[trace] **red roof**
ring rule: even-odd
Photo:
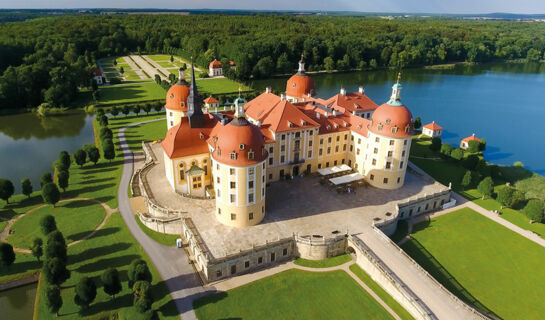
[[[219,101],[213,97],[211,96],[203,100],[204,102],[208,104],[219,103]]]
[[[428,129],[435,131],[438,130],[442,130],[443,128],[435,123],[436,122],[432,122],[432,123],[427,124],[422,127]]]
[[[467,137],[461,140],[467,142],[474,140],[479,141],[481,140],[474,135],[476,134],[472,134],[472,136]]]
[[[286,85],[286,95],[293,97],[308,97],[308,95],[314,96],[314,83],[310,76],[296,74],[289,78]]]
[[[178,83],[172,86],[171,86],[166,95],[166,101],[165,108],[170,110],[183,111],[187,111],[187,98],[190,92],[189,86],[184,84],[178,84]],[[181,105],[183,101],[183,106]]]
[[[232,66],[236,66],[235,62],[233,61],[229,61],[229,65]]]
[[[164,140],[161,143],[162,148],[171,159],[192,155],[207,153],[209,152],[207,140],[212,130],[218,122],[215,118],[208,114],[204,114],[204,124],[203,128],[191,128],[187,117],[182,117],[180,123],[168,130]]]
[[[259,163],[267,159],[268,154],[264,147],[265,139],[258,127],[250,123],[244,118],[237,118],[225,125],[218,124],[211,132],[208,142],[214,149],[211,156],[217,161],[224,164],[238,166],[245,166]],[[232,158],[232,153],[236,154],[236,158]],[[250,157],[250,153],[253,153],[253,157]]]
[[[394,138],[403,138],[410,137],[413,133],[413,120],[411,112],[404,105],[394,106],[385,103],[375,110],[372,115],[372,121],[369,129],[373,132],[377,134]]]
[[[92,68],[92,73],[93,71],[94,76],[100,76],[100,78],[103,74],[102,71],[98,68]]]
[[[209,68],[222,68],[222,66],[221,62],[216,59],[215,59],[209,64]]]
[[[357,92],[352,92],[344,95],[338,94],[334,96],[327,100],[325,105],[331,106],[341,112],[353,112],[372,111],[378,108],[378,105],[374,102],[367,96],[363,93]]]

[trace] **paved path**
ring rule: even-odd
[[[130,56],[143,71],[149,75],[151,79],[154,79],[156,74],[160,76],[162,80],[168,80],[168,77],[167,77],[162,74],[154,67],[148,63],[145,59],[138,55],[130,55]],[[170,73],[165,73],[166,76]]]
[[[156,242],[145,234],[138,225],[135,219],[129,200],[127,193],[127,189],[133,172],[133,155],[128,146],[123,132],[129,127],[138,125],[144,123],[165,120],[163,119],[156,119],[132,124],[120,129],[118,135],[123,153],[124,159],[123,171],[118,191],[119,210],[129,230],[148,255],[166,284],[182,318],[186,320],[196,319],[192,304],[193,300],[205,294],[206,292],[196,274],[184,250],[174,247],[167,247]]]
[[[148,63],[148,67],[150,63],[155,69],[159,70],[163,73],[168,76],[170,74],[170,70],[169,72],[168,68],[163,67],[160,65],[155,61],[144,55],[142,56],[138,56],[143,60],[144,60]],[[161,79],[168,80],[170,80],[169,79],[159,72],[155,72],[161,76]]]
[[[129,58],[129,57],[133,58],[136,56],[132,55],[126,58],[122,58],[126,61],[130,68],[130,70],[124,70],[127,71],[133,71],[142,79],[148,79],[144,73],[143,74],[142,69],[137,66],[134,61]],[[153,76],[152,75],[148,73],[148,74],[153,80]],[[136,62],[139,64],[140,64],[140,62]]]
[[[351,277],[371,296],[396,320],[402,320],[383,300],[358,277],[348,268],[355,262],[353,260],[337,266],[325,268],[315,268],[300,266],[291,261],[289,261],[260,271],[222,280],[213,284],[216,290],[224,292],[235,288],[284,271],[292,269],[297,269],[312,272],[327,272],[341,270],[346,272]]]
[[[103,228],[107,221],[110,217],[112,213],[116,212],[117,210],[111,208],[105,203],[99,201],[95,199],[87,198],[71,198],[67,199],[64,199],[58,202],[61,203],[71,201],[87,201],[94,202],[99,204],[103,207],[106,212],[106,215],[101,223],[90,233],[81,239],[70,243],[66,246],[70,247],[83,241],[88,239],[98,232],[99,230]],[[15,222],[22,218],[28,214],[41,208],[48,204],[43,204],[30,209],[24,213],[19,215],[15,218],[11,219],[0,234],[0,241],[5,242],[9,235],[9,231]],[[14,251],[21,253],[30,254],[31,250],[14,247]]]

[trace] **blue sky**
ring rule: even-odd
[[[439,0],[300,0],[296,1],[290,0],[277,0],[273,1],[253,0],[224,1],[218,0],[129,0],[25,0],[21,1],[9,0],[0,0],[0,8],[141,8],[196,9],[202,8],[225,9],[250,9],[263,10],[267,9],[288,10],[342,10],[372,12],[419,12],[442,13],[483,13],[500,12],[523,13],[545,13],[545,0],[455,0],[451,1]]]

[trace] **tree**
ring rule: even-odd
[[[21,180],[21,187],[22,193],[28,197],[29,198],[33,191],[33,187],[31,182],[29,178],[23,178],[25,179]]]
[[[59,159],[58,160],[61,168],[65,170],[68,170],[70,167],[71,163],[71,159],[69,153],[66,151],[61,151],[59,155]]]
[[[472,181],[472,172],[469,170],[467,170],[462,179],[461,184],[464,189],[471,185]]]
[[[113,143],[111,139],[107,139],[103,141],[102,140],[102,145],[104,156],[104,158],[110,161],[111,162],[115,157],[115,148]]]
[[[64,237],[62,233],[58,230],[54,230],[47,235],[47,245],[49,245],[55,242],[57,242],[59,243],[66,248],[67,247],[65,238]],[[60,257],[57,255],[52,255],[55,256]]]
[[[46,305],[50,313],[54,313],[58,318],[58,313],[63,304],[62,296],[61,295],[59,286],[55,285],[49,285],[46,290]]]
[[[278,72],[284,73],[288,73],[292,71],[292,66],[291,62],[290,62],[286,52],[283,52],[279,57],[277,60],[276,68]]]
[[[47,216],[43,216],[40,220],[40,226],[41,232],[45,235],[46,235],[58,229],[57,228],[55,218],[51,215],[45,215]]]
[[[91,146],[87,152],[89,159],[92,162],[96,165],[100,158],[100,153],[97,147],[95,146]]]
[[[107,127],[102,127],[99,132],[99,136],[101,140],[109,139],[113,139],[113,134],[112,130]]]
[[[47,184],[50,183],[54,182],[53,181],[51,173],[48,172],[43,174],[42,175],[40,178],[40,184],[42,188]]]
[[[130,265],[128,271],[128,281],[129,287],[133,287],[134,283],[138,281],[146,281],[151,282],[152,278],[151,274],[145,261],[141,259],[134,259]]]
[[[0,199],[1,199],[5,200],[8,205],[9,203],[9,199],[14,193],[14,188],[13,184],[10,180],[4,179],[0,179]]]
[[[47,183],[42,189],[42,197],[45,203],[47,203],[52,204],[55,208],[55,204],[60,200],[60,193],[56,185],[52,183]]]
[[[94,90],[96,91],[92,91],[92,97],[95,102],[99,102],[98,101],[100,98],[100,91],[98,90]]]
[[[103,284],[103,288],[105,293],[115,298],[115,295],[120,292],[122,288],[121,283],[121,281],[117,269],[113,268],[107,268],[109,269],[105,270],[101,276],[101,280]]]
[[[323,61],[325,69],[330,72],[334,70],[335,70],[335,63],[332,57],[329,56],[325,58],[324,59]]]
[[[113,106],[111,109],[110,113],[111,113],[113,117],[116,117],[119,113],[120,112],[118,107],[117,106]]]
[[[40,259],[43,255],[43,246],[42,248],[43,242],[42,240],[43,239],[35,237],[37,238],[34,238],[33,243],[30,249],[31,249],[32,255],[37,258],[38,261],[40,261]]]
[[[163,107],[162,103],[161,102],[157,102],[154,107],[154,110],[158,112],[162,111]]]
[[[162,80],[159,74],[155,74],[154,79],[157,84],[161,84],[161,80]]]
[[[15,254],[13,248],[9,243],[1,242],[0,245],[0,266],[8,267],[9,266],[15,261]]]
[[[440,153],[448,157],[450,157],[452,152],[454,148],[453,146],[447,143],[443,143],[441,146]]]
[[[470,170],[471,170],[475,169],[480,160],[478,156],[472,154],[462,160],[462,166],[467,169]]]
[[[510,207],[512,205],[514,197],[514,188],[508,186],[500,189],[499,190],[497,194],[497,201],[499,201],[502,205]]]
[[[534,48],[530,48],[527,52],[527,54],[526,59],[531,62],[538,62],[541,58],[541,52],[538,50]]]
[[[479,151],[485,151],[486,149],[486,143],[487,143],[485,139],[481,139],[479,145]]]
[[[131,110],[130,106],[128,105],[124,105],[122,108],[122,113],[127,117]]]
[[[104,114],[97,116],[97,120],[101,127],[106,127],[108,124],[108,117]],[[100,110],[102,110],[101,108]]]
[[[477,189],[483,196],[483,199],[485,196],[492,197],[493,192],[494,190],[494,183],[491,177],[486,177],[478,184]]]
[[[46,259],[43,266],[42,271],[45,277],[46,281],[50,284],[60,285],[70,278],[70,271],[66,268],[66,264],[58,258],[55,257],[50,259]]]
[[[141,280],[136,282],[135,282],[133,286],[133,290],[134,300],[133,299],[134,306],[138,312],[143,313],[150,309],[153,301],[152,300],[150,288],[150,281]]]
[[[122,65],[119,69],[119,72],[123,75],[125,71],[124,70],[123,66]]]
[[[463,150],[459,148],[455,148],[451,153],[451,157],[456,160],[460,160],[462,159],[464,155],[464,151]]]
[[[372,58],[374,59],[371,59],[369,63],[369,67],[372,69],[376,69],[378,67],[378,63],[377,63],[376,59]]]
[[[143,109],[146,113],[146,115],[149,115],[149,113],[152,109],[152,107],[150,103],[146,103],[145,105],[144,103]]]
[[[522,211],[529,219],[535,222],[540,222],[543,220],[544,216],[544,206],[542,201],[538,199],[530,199]]]
[[[431,150],[436,152],[440,150],[442,145],[441,144],[441,138],[437,137],[433,137],[431,141],[431,145],[429,147]]]
[[[74,302],[80,306],[86,309],[94,300],[97,294],[96,285],[93,280],[87,277],[84,277],[76,284],[75,291],[76,294],[74,298]]]
[[[170,57],[170,62],[173,63],[174,62],[174,58],[172,54]]]
[[[275,65],[271,57],[267,56],[262,58],[258,61],[254,67],[252,72],[256,77],[261,78],[265,78],[271,76],[274,71],[275,67]]]
[[[470,153],[477,153],[479,150],[480,142],[476,140],[471,140],[468,142],[468,146],[467,151]]]
[[[65,170],[62,170],[57,173],[57,183],[59,187],[59,188],[63,189],[63,192],[65,192],[67,187],[69,186],[69,172]]]
[[[87,159],[87,155],[85,151],[81,149],[77,149],[74,153],[74,157],[76,164],[77,164],[81,167],[85,164]]]
[[[413,127],[414,125],[414,129],[419,129],[421,126],[421,119],[422,118],[418,117],[414,120]]]
[[[67,250],[66,245],[60,242],[56,241],[49,241],[46,243],[45,252],[45,257],[47,261],[48,261],[54,258],[58,259],[62,263],[66,264],[67,260]]]

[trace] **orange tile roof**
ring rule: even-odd
[[[474,134],[471,136],[467,137],[461,140],[467,142],[474,140],[479,141],[481,140],[475,136],[475,134]]]
[[[435,123],[436,122],[432,122],[432,123],[427,124],[422,127],[425,128],[435,131],[436,130],[442,130],[443,128]]]
[[[207,98],[202,101],[206,103],[209,104],[218,103],[219,101],[213,97],[211,96]]]
[[[413,118],[409,109],[403,105],[391,105],[387,103],[384,103],[373,112],[371,119],[372,121],[369,129],[376,134],[394,138],[406,138],[412,136],[414,130],[413,125]]]
[[[211,63],[210,61],[209,68],[222,68],[222,66],[221,62],[216,59],[214,59]]]
[[[373,111],[378,108],[378,105],[374,102],[367,96],[363,93],[357,92],[351,92],[344,95],[338,94],[332,97],[326,101],[325,105],[329,105],[334,108],[341,112],[350,112]]]
[[[286,86],[286,95],[293,97],[308,97],[308,95],[314,96],[314,83],[311,77],[307,75],[303,74],[296,74],[288,79]]]
[[[218,122],[214,117],[208,114],[204,114],[204,124],[203,128],[191,128],[187,117],[182,117],[180,123],[168,130],[164,140],[161,143],[162,148],[171,159],[192,155],[207,153],[209,152],[207,140],[212,130]]]

